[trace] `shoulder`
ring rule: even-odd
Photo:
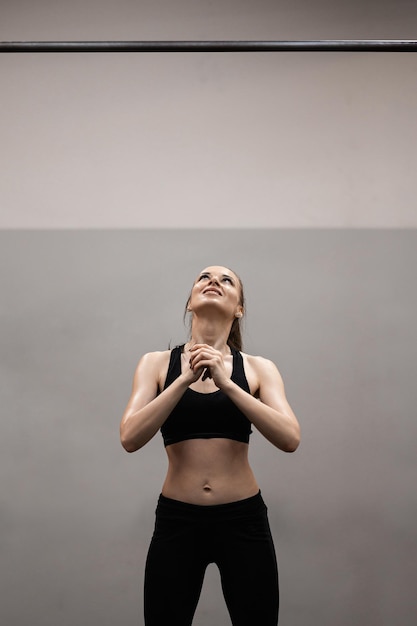
[[[150,374],[160,375],[160,374],[163,369],[168,367],[171,352],[169,349],[164,351],[159,351],[149,352],[142,355],[137,365],[136,370],[136,375],[140,375],[146,372]]]
[[[141,363],[149,365],[156,364],[169,360],[171,352],[171,350],[166,350],[162,351],[156,351],[150,352],[143,354],[139,361],[139,365]]]
[[[135,370],[133,386],[138,389],[144,385],[150,385],[162,388],[165,380],[168,369],[171,351],[172,350],[167,350],[163,351],[156,351],[143,354],[138,363]]]
[[[273,361],[267,358],[260,356],[256,356],[248,354],[241,352],[244,362],[245,367],[250,371],[248,372],[253,372],[259,380],[263,379],[266,377],[272,377],[279,380],[282,380],[280,373],[277,367]]]

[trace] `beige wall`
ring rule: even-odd
[[[373,227],[413,227],[417,225],[415,202],[417,71],[416,53],[243,53],[239,54],[1,55],[2,93],[0,123],[1,149],[0,228],[132,227]],[[241,39],[403,38],[415,36],[417,5],[410,2],[169,2],[11,2],[1,5],[0,40],[143,39]]]

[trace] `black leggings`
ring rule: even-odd
[[[206,568],[209,563],[216,563],[220,572],[223,593],[233,626],[276,626],[278,622],[278,576],[275,552],[267,516],[267,508],[259,492],[256,496],[227,504],[202,506],[186,503],[160,496],[156,512],[156,523],[146,563],[144,605],[146,626],[190,626],[198,603]]]

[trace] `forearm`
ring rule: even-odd
[[[222,388],[223,391],[265,437],[274,445],[280,449],[287,452],[294,452],[298,446],[300,439],[300,429],[297,421],[290,416],[271,407],[265,404],[248,393],[237,385],[232,380],[228,380]]]
[[[120,437],[122,445],[127,452],[133,452],[144,446],[156,433],[161,427],[188,387],[189,383],[183,376],[179,376],[173,383],[147,404],[143,407],[135,411],[127,411],[121,422],[120,429]]]

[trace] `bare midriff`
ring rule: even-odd
[[[257,494],[259,489],[248,460],[248,444],[225,438],[212,438],[210,439],[191,439],[172,444],[166,447],[169,463],[167,475],[162,490],[162,494],[167,497],[189,503],[200,505],[211,505],[228,503],[244,499]]]

